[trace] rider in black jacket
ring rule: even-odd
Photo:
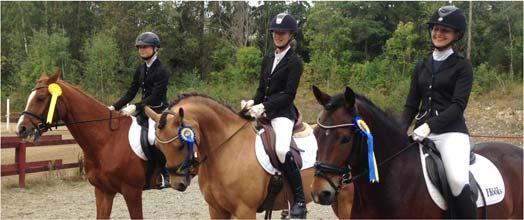
[[[412,136],[415,141],[421,141],[426,138],[432,139],[439,151],[443,161],[448,182],[454,198],[453,202],[456,207],[458,218],[476,218],[476,204],[472,197],[472,192],[469,185],[469,164],[470,144],[468,131],[465,121],[464,114],[470,94],[473,81],[471,62],[454,52],[452,45],[463,37],[466,27],[465,17],[461,9],[454,6],[444,6],[437,10],[430,19],[429,26],[431,41],[434,48],[433,54],[420,62],[416,67],[412,77],[410,90],[408,94],[402,119],[403,130],[407,130],[414,118],[415,126]]]
[[[276,135],[276,153],[279,160],[282,164],[282,173],[288,180],[294,193],[294,201],[290,213],[290,218],[306,218],[307,211],[300,172],[290,151],[290,146],[292,135],[293,126],[298,117],[297,109],[294,104],[294,102],[301,75],[303,71],[303,64],[301,60],[294,51],[290,44],[298,30],[297,21],[290,15],[285,13],[281,13],[273,18],[269,28],[276,49],[275,53],[268,56],[263,59],[259,85],[256,94],[252,100],[242,102],[240,107],[249,109],[249,114],[256,118],[265,117],[270,120]]]
[[[144,126],[148,126],[148,118],[143,110],[144,106],[148,106],[158,113],[162,112],[168,106],[167,97],[167,89],[169,78],[169,74],[157,56],[157,53],[160,47],[160,39],[155,33],[149,32],[144,32],[137,37],[135,45],[139,50],[140,56],[145,62],[136,69],[132,82],[126,94],[108,108],[111,110],[119,110],[126,116],[136,115],[138,123]],[[153,147],[152,152],[160,161],[162,169],[162,182],[159,188],[164,188],[169,186],[169,175],[165,166],[166,161],[164,156],[158,149]],[[124,107],[124,106],[134,99],[140,89],[142,93],[141,101]]]

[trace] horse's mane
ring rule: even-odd
[[[381,126],[376,126],[380,129],[383,128],[387,128],[388,131],[393,131],[398,132],[398,136],[402,135],[401,127],[399,122],[393,117],[382,110],[366,97],[363,95],[355,93],[355,96],[357,103],[355,104],[360,105],[358,109],[364,109],[370,113]],[[338,94],[333,96],[329,102],[326,106],[326,110],[330,111],[342,106],[345,104],[345,99],[344,94]]]
[[[183,100],[194,97],[198,97],[201,98],[206,101],[206,104],[209,104],[213,106],[218,106],[222,108],[226,109],[232,113],[239,116],[243,119],[251,121],[255,119],[245,114],[248,110],[242,110],[238,113],[234,111],[232,107],[226,104],[222,101],[216,99],[212,97],[207,95],[194,92],[190,92],[192,93],[185,93],[179,94],[177,99],[170,104],[169,107],[170,108],[176,105],[182,101]]]
[[[97,99],[83,91],[82,89],[78,87],[68,83],[62,80],[59,81],[59,82],[69,87],[83,95],[88,97],[90,98],[99,104],[105,106],[105,104],[101,102]]]

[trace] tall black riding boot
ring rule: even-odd
[[[466,184],[460,194],[456,197],[454,197],[455,201],[456,210],[457,216],[457,218],[462,219],[476,219],[477,217],[477,207],[476,203],[473,199],[473,194],[470,188],[469,184]]]
[[[286,155],[285,161],[282,167],[282,171],[285,177],[287,178],[292,190],[294,194],[294,200],[293,205],[290,211],[290,218],[301,218],[305,219],[307,214],[305,198],[302,183],[300,172],[290,151]]]
[[[158,150],[158,154],[157,157],[159,161],[162,181],[159,187],[160,188],[166,188],[171,186],[170,183],[170,178],[169,173],[166,166],[166,159],[162,152],[161,151],[157,149]]]

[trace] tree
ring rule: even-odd
[[[69,40],[63,33],[59,33],[47,34],[45,30],[42,30],[34,33],[30,41],[28,48],[28,57],[22,61],[20,72],[17,74],[20,84],[21,91],[27,91],[31,88],[42,73],[53,73],[57,68],[61,68],[63,72],[62,77],[74,83],[78,80],[77,67],[78,63],[72,59],[68,50]]]
[[[118,53],[117,42],[113,39],[111,34],[103,33],[96,33],[92,39],[88,39],[84,44],[83,56],[85,60],[83,64],[84,68],[84,76],[81,85],[96,97],[106,103],[112,101],[111,96],[114,96],[114,88],[121,88],[118,83],[117,76],[118,69],[120,65],[120,59],[113,55]]]

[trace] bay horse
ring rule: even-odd
[[[53,114],[52,123],[57,123],[60,119],[66,123],[68,129],[83,151],[85,172],[88,180],[95,188],[97,219],[106,219],[110,217],[114,196],[118,193],[123,194],[131,219],[143,219],[142,202],[142,193],[146,180],[145,176],[146,162],[141,159],[132,151],[128,139],[128,132],[132,121],[131,117],[124,116],[115,111],[109,111],[105,105],[86,94],[79,89],[61,80],[61,69],[49,78],[45,73],[36,81],[36,85],[29,96],[26,107],[17,124],[17,135],[30,141],[36,141],[40,135],[48,130],[52,125],[45,120],[49,110],[52,90],[49,85],[59,86],[62,91],[56,102],[56,108]],[[152,180],[156,180],[159,172],[155,171]],[[154,181],[150,181],[150,186],[154,185]]]
[[[179,99],[170,105],[169,109],[162,114],[158,114],[146,107],[145,113],[159,125],[156,129],[157,145],[166,156],[167,166],[170,171],[172,187],[184,191],[193,175],[177,176],[171,171],[179,170],[189,154],[193,154],[180,139],[179,128],[183,126],[192,128],[196,136],[195,151],[199,154],[198,180],[201,192],[209,206],[210,217],[214,219],[224,219],[233,217],[255,219],[257,210],[266,197],[271,176],[262,167],[257,160],[254,147],[256,134],[250,120],[234,112],[231,108],[208,96],[194,93],[190,94],[182,94]],[[351,207],[351,195],[352,187],[344,188],[345,196],[340,197],[332,207],[336,215],[341,218],[349,218]],[[293,199],[292,191],[285,180],[284,187],[277,197],[274,204],[274,210],[288,209],[284,198]],[[307,203],[311,201],[310,185],[313,179],[314,171],[313,167],[301,171]]]
[[[398,122],[390,118],[370,101],[363,96],[356,94],[347,86],[343,94],[338,94],[332,97],[313,86],[313,92],[318,102],[323,108],[317,120],[318,124],[314,131],[319,145],[316,167],[318,175],[314,178],[312,191],[315,202],[325,205],[331,204],[342,177],[341,173],[351,174],[354,186],[354,200],[351,218],[443,218],[445,213],[434,203],[427,192],[422,170],[418,144],[410,144],[407,135],[401,130]],[[505,197],[501,202],[487,207],[487,218],[510,218],[523,219],[523,153],[522,148],[504,143],[481,143],[474,148],[474,152],[487,158],[494,163],[501,173],[505,186]],[[369,183],[367,175],[368,166],[366,142],[354,127],[353,120],[357,116],[362,118],[367,124],[373,135],[374,145],[374,150],[380,176],[378,183]],[[477,214],[482,213],[480,207]]]

